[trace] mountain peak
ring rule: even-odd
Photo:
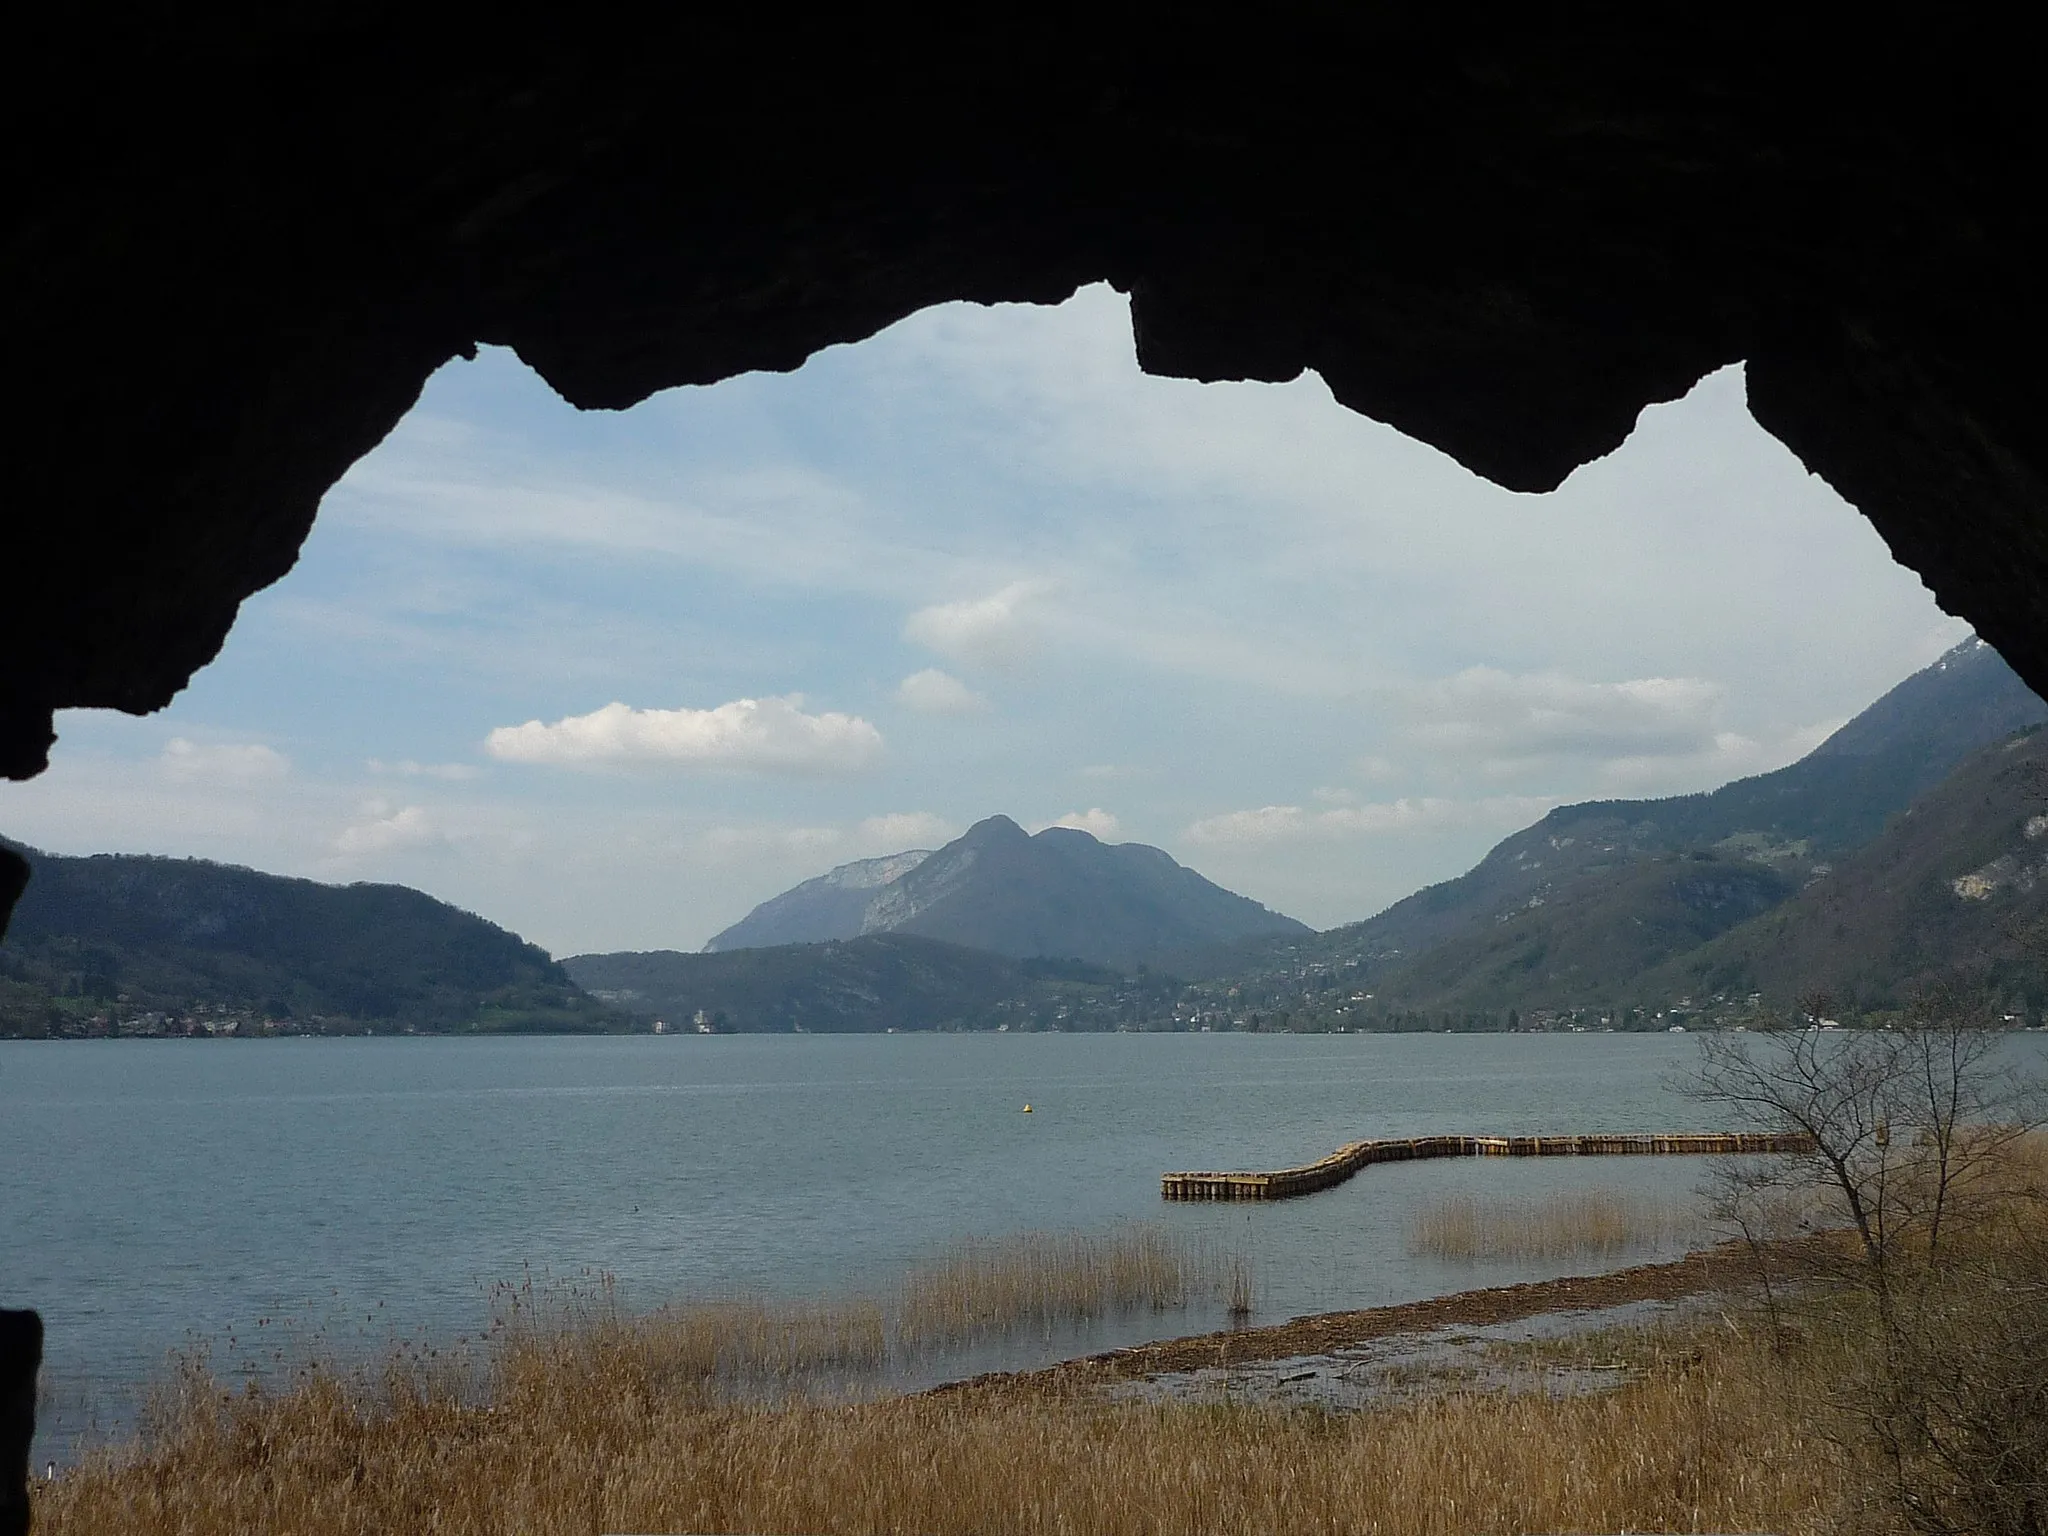
[[[1005,815],[995,814],[974,823],[956,843],[974,846],[1026,842],[1029,836],[1017,822]]]
[[[1307,927],[1208,881],[1158,849],[1137,843],[1106,844],[1082,829],[1051,826],[1032,836],[1008,816],[994,815],[977,822],[960,837],[891,876],[852,891],[836,870],[770,900],[706,947],[723,950],[897,933],[938,940],[1017,958],[1074,958],[1112,965],[1134,965],[1203,946],[1254,937],[1305,935]]]

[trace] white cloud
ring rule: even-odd
[[[288,757],[263,744],[201,744],[178,736],[165,744],[158,761],[162,772],[173,781],[245,784],[281,779],[291,772]]]
[[[759,699],[743,698],[709,709],[637,710],[617,701],[591,713],[545,724],[538,720],[490,731],[485,750],[502,760],[582,768],[665,767],[824,776],[854,772],[871,766],[882,756],[883,738],[867,720],[837,712],[804,713],[801,695]]]
[[[1036,650],[1040,625],[1029,605],[1046,590],[1043,582],[1019,580],[983,598],[933,605],[915,611],[905,623],[904,637],[945,656],[967,664],[1003,669],[1019,666]]]
[[[1682,756],[1629,755],[1612,759],[1600,764],[1599,781],[1602,793],[1648,797],[1714,787],[1736,779],[1773,770],[1803,758],[1846,721],[1834,719],[1774,734],[1761,740],[1733,731],[1721,731],[1700,751]]]
[[[385,800],[370,800],[361,805],[360,814],[364,819],[345,828],[334,841],[336,851],[345,855],[374,854],[443,843],[445,839],[422,806],[410,805],[395,809]]]
[[[938,668],[927,668],[905,678],[896,689],[896,697],[904,706],[920,713],[943,716],[954,716],[974,713],[987,708],[987,699],[954,676]]]
[[[1274,805],[1234,811],[1196,821],[1185,830],[1188,841],[1209,846],[1244,846],[1308,840],[1429,833],[1481,823],[1514,829],[1535,820],[1559,803],[1555,797],[1508,795],[1468,801],[1442,797],[1405,797],[1392,801],[1312,811],[1296,805]]]
[[[1714,749],[1725,691],[1718,683],[1691,677],[1654,677],[1595,684],[1554,672],[1517,675],[1489,667],[1473,667],[1446,679],[1409,690],[1406,702],[1412,717],[1406,734],[1417,744],[1500,773],[1559,758],[1593,759],[1685,757]]]
[[[373,758],[366,760],[366,767],[372,774],[408,777],[425,777],[448,781],[466,781],[481,778],[483,770],[475,765],[456,763],[422,763],[410,759],[392,762]]]
[[[835,849],[843,840],[843,833],[836,827],[770,825],[714,826],[702,835],[704,849],[717,858],[765,853],[804,853]]]
[[[816,864],[815,874],[829,862],[941,846],[957,835],[957,829],[943,817],[926,811],[880,813],[863,819],[851,827],[765,823],[714,826],[702,832],[697,843],[704,855],[721,862],[743,860],[753,863],[794,859]]]
[[[1043,830],[1047,827],[1059,827],[1080,830],[1106,841],[1116,837],[1120,831],[1120,819],[1112,813],[1098,806],[1084,810],[1070,811],[1033,830]]]
[[[936,848],[958,836],[955,826],[944,818],[929,812],[904,812],[870,816],[859,823],[854,835],[858,846],[892,853],[917,848]]]

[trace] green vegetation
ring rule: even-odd
[[[0,948],[0,1036],[52,1036],[301,1033],[359,1033],[368,1030],[512,1032],[617,1030],[638,1027],[628,1016],[586,997],[546,953],[491,923],[404,887],[365,884],[330,886],[199,861],[135,856],[63,857],[32,853],[33,876]]]
[[[669,951],[572,957],[563,963],[568,974],[600,1000],[679,1030],[832,1032],[942,1029],[1097,1030],[1147,1026],[1169,1016],[1182,983],[1142,967],[1131,975],[1080,960],[1014,959],[937,940],[879,933],[856,939],[696,954]]]
[[[1765,916],[1732,928],[1713,942],[1671,961],[1645,981],[1647,992],[1750,993],[1789,1001],[1807,989],[1825,987],[1840,1010],[1850,1015],[1897,1010],[1917,988],[1941,978],[1998,999],[2005,1010],[2037,1023],[2048,994],[2048,841],[2048,733],[2032,732],[1979,753],[1893,821],[1884,835]]]

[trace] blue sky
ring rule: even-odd
[[[221,657],[158,717],[68,711],[48,775],[0,790],[0,830],[48,850],[187,853],[322,879],[410,883],[514,928],[555,951],[696,946],[766,896],[846,859],[936,844],[992,811],[1160,845],[1209,876],[1321,927],[1356,918],[1469,865],[1499,838],[1565,799],[1688,792],[1782,764],[1967,632],[1895,563],[1867,524],[1749,419],[1734,367],[1645,414],[1625,446],[1544,497],[1511,494],[1331,400],[1321,382],[1205,385],[1139,374],[1122,296],[1097,286],[1058,307],[945,305],[787,373],[666,392],[625,413],[575,413],[507,351],[447,365],[400,427],[331,491],[296,570],[246,605]]]

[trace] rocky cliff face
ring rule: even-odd
[[[864,921],[878,890],[889,885],[930,857],[929,850],[913,850],[883,857],[851,862],[803,883],[755,908],[742,920],[706,942],[706,953],[853,938],[868,930]]]

